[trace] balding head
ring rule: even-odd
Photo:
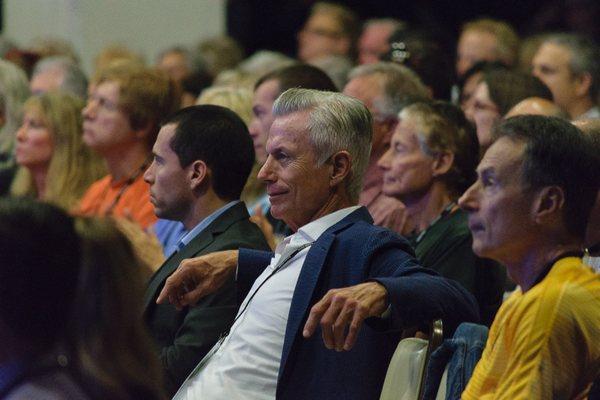
[[[508,118],[520,115],[534,115],[551,116],[568,119],[568,115],[554,103],[552,101],[538,97],[530,97],[521,101],[511,108],[504,118]]]

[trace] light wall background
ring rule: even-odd
[[[153,64],[157,56],[163,49],[175,45],[191,46],[206,38],[224,33],[225,29],[225,0],[4,0],[4,25],[3,34],[14,41],[20,46],[25,46],[37,37],[53,36],[67,39],[72,42],[81,59],[83,68],[89,73],[92,69],[92,63],[95,56],[101,49],[110,44],[122,44],[143,55],[149,64]]]

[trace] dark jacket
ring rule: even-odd
[[[233,279],[227,283],[217,292],[203,298],[194,307],[187,307],[180,311],[170,304],[156,305],[156,300],[166,280],[177,268],[182,260],[218,251],[236,249],[240,247],[268,250],[269,246],[259,228],[249,220],[249,216],[244,203],[238,203],[223,213],[182,249],[167,259],[150,280],[144,299],[144,319],[159,349],[160,357],[165,372],[167,394],[174,394],[191,371],[217,341],[220,335],[230,327],[237,311],[236,291]]]

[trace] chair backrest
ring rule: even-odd
[[[413,337],[407,338],[400,341],[393,355],[388,368],[382,391],[380,396],[380,400],[420,400],[423,395],[424,377],[430,355],[441,343],[443,339],[442,320],[437,320],[432,323],[429,340]]]

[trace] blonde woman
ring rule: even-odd
[[[84,102],[72,95],[59,92],[51,92],[30,98],[25,102],[23,122],[16,135],[15,158],[20,168],[11,187],[11,195],[31,195],[39,199],[47,201],[66,209],[72,209],[92,182],[98,179],[106,173],[101,159],[90,151],[82,142],[82,123],[81,112]]]

